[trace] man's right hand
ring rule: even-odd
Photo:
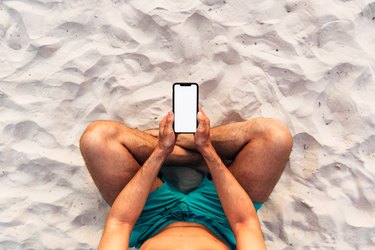
[[[176,139],[176,135],[173,130],[172,126],[174,119],[174,115],[172,111],[169,111],[167,115],[163,118],[159,125],[159,137],[158,135],[159,140],[158,147],[167,155],[168,155],[173,151],[175,144]]]
[[[198,127],[195,133],[194,138],[196,147],[198,151],[202,153],[204,151],[210,148],[211,144],[210,137],[210,121],[209,119],[203,111],[201,107],[199,107],[198,118]]]

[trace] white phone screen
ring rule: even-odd
[[[174,105],[174,129],[176,133],[195,133],[197,124],[198,100],[198,85],[193,83],[191,84],[174,84],[173,88],[175,89],[173,91],[174,95],[173,99]]]

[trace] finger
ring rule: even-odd
[[[202,116],[208,119],[207,116],[203,110],[201,106],[199,106],[199,112],[200,112],[204,115]]]
[[[198,114],[198,129],[204,129],[208,126],[208,122],[209,122],[207,118],[205,117],[203,112],[199,111]]]
[[[164,116],[160,123],[161,124],[164,126],[164,124],[165,124],[167,120],[167,116]]]
[[[159,124],[159,131],[162,129],[164,129],[167,119],[167,115],[163,117],[163,118]]]
[[[167,115],[167,120],[169,124],[172,124],[174,119],[174,115],[172,111],[169,111]]]
[[[167,115],[166,123],[165,123],[164,127],[164,131],[168,133],[174,133],[173,128],[173,126],[174,116],[172,111],[169,111]]]
[[[200,111],[198,113],[198,119],[205,120],[207,120],[208,119],[206,115],[202,109],[200,109]]]
[[[169,111],[166,116],[166,120],[165,127],[172,127],[174,117],[173,116],[173,112],[171,111]]]
[[[201,106],[199,106],[199,112],[197,113],[202,113],[205,117],[205,112],[204,114],[203,110]]]

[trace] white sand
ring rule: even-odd
[[[141,129],[156,127],[160,119],[171,107],[171,83],[178,81],[194,81],[201,85],[201,102],[213,125],[260,116],[280,118],[289,126],[294,136],[295,144],[289,165],[270,198],[259,213],[268,249],[372,249],[375,244],[375,75],[375,4],[365,0],[276,1],[270,0],[211,0],[163,1],[141,0],[128,1],[114,0],[110,1],[74,0],[67,1],[35,0],[5,1],[0,1],[0,219],[0,249],[92,249],[97,247],[108,208],[98,192],[86,170],[78,148],[78,140],[85,127],[92,121],[98,119],[113,119]]]

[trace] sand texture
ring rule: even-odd
[[[84,166],[79,150],[79,139],[86,126],[93,120],[109,119],[123,122],[129,126],[145,129],[157,127],[160,120],[171,108],[171,87],[173,82],[182,81],[197,82],[200,86],[200,100],[213,126],[254,117],[272,117],[280,119],[289,126],[294,138],[294,146],[290,161],[278,185],[259,213],[268,249],[374,249],[375,239],[375,2],[366,0],[303,0],[297,1],[251,0],[188,0],[184,1],[122,0],[0,0],[0,249],[95,249],[99,241],[107,212],[109,208],[100,195]]]

